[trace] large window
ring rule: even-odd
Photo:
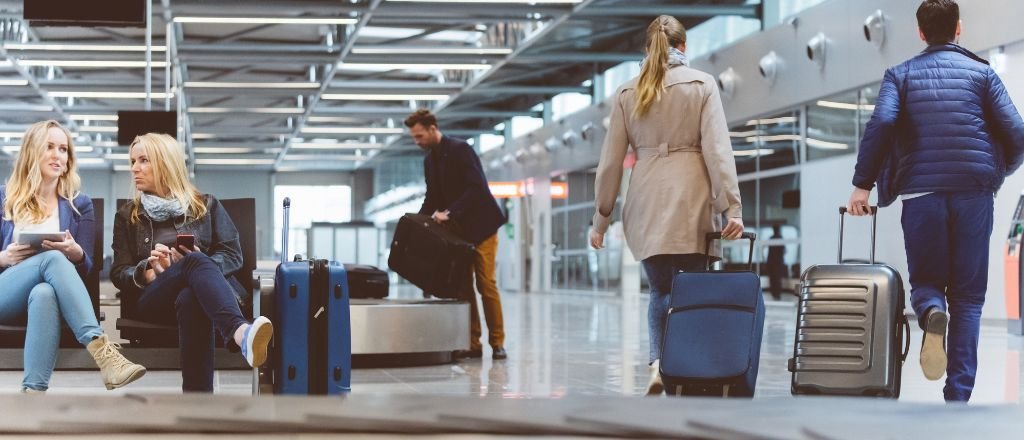
[[[552,285],[555,289],[568,290],[607,291],[617,288],[621,280],[622,253],[625,248],[620,219],[621,211],[617,206],[613,212],[613,223],[605,237],[605,249],[600,251],[592,250],[589,245],[589,237],[592,217],[594,213],[595,183],[596,174],[594,170],[587,170],[560,175],[554,178],[552,182],[566,182],[569,190],[567,198],[552,200],[552,244],[554,248],[554,255],[552,263]]]
[[[296,186],[280,185],[274,187],[274,203],[275,233],[274,244],[275,254],[279,256],[281,252],[281,233],[283,225],[283,212],[282,203],[285,197],[290,198],[291,202],[289,228],[289,255],[302,254],[307,256],[307,233],[313,222],[330,222],[334,223],[347,222],[351,220],[351,187],[339,185],[333,186]]]
[[[855,91],[817,100],[808,105],[807,114],[807,157],[808,161],[853,153],[857,144],[859,132],[858,125],[859,93]]]
[[[737,166],[738,173],[743,174],[795,165],[799,163],[801,146],[800,123],[800,110],[794,110],[752,120],[732,128],[730,134]]]

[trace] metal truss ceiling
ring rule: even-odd
[[[434,108],[446,133],[470,137],[494,132],[494,126],[515,116],[541,116],[531,108],[556,94],[593,92],[584,82],[617,63],[640,60],[644,26],[657,14],[677,15],[689,27],[717,15],[760,16],[760,5],[745,5],[739,0],[706,1],[581,0],[559,3],[482,2],[472,3],[383,0],[250,0],[246,2],[201,0],[152,0],[152,110],[179,110],[181,138],[194,167],[294,170],[351,170],[416,149],[403,133],[402,118],[418,107]],[[116,145],[116,111],[145,109],[145,28],[36,27],[21,20],[21,1],[0,1],[0,138],[4,160],[16,156],[21,132],[30,123],[50,117],[63,121],[76,133],[83,168],[127,168],[126,147]]]

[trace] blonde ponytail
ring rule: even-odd
[[[634,117],[641,117],[646,115],[652,105],[660,100],[664,86],[664,80],[667,70],[668,56],[670,48],[685,43],[685,29],[679,21],[670,16],[663,15],[656,18],[647,28],[647,58],[640,73],[636,90],[636,103],[634,109]]]

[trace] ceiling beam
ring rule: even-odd
[[[508,62],[519,64],[552,63],[620,63],[634,61],[641,61],[644,56],[640,53],[623,53],[573,52],[553,53],[549,52],[540,54],[526,54],[518,56]]]
[[[320,89],[307,101],[305,113],[296,119],[292,133],[286,140],[284,147],[277,157],[274,164],[275,169],[281,166],[292,144],[292,140],[298,136],[305,125],[307,119],[315,110],[322,96],[329,87],[337,70],[336,63],[344,60],[354,46],[360,31],[367,24],[384,0],[370,0],[367,12],[361,14],[344,44],[337,59],[328,66],[325,72],[325,76],[322,80]]]
[[[660,15],[668,15],[676,17],[697,18],[710,18],[718,16],[738,16],[748,18],[761,18],[762,9],[760,4],[752,5],[713,5],[701,4],[681,5],[677,3],[656,5],[644,4],[630,4],[633,2],[627,2],[619,5],[595,6],[580,10],[574,15],[578,17],[610,17],[625,18],[656,17]]]

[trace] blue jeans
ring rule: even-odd
[[[648,312],[649,336],[649,362],[660,359],[664,332],[670,300],[673,280],[675,274],[682,271],[701,271],[706,270],[706,256],[702,254],[666,254],[652,256],[642,261],[651,288]]]
[[[233,336],[238,327],[247,323],[240,309],[234,291],[229,285],[219,267],[207,256],[198,252],[192,252],[171,266],[143,290],[137,304],[137,311],[144,320],[178,325],[180,356],[184,391],[213,392],[214,358],[214,328],[229,348],[234,346]],[[174,315],[169,314],[171,310],[175,311]]]
[[[78,341],[84,345],[103,334],[96,318],[88,292],[74,265],[60,252],[51,250],[34,255],[3,271],[0,275],[0,323],[15,325],[27,325],[24,353],[24,376],[22,386],[36,390],[46,390],[55,365],[59,346],[62,320],[66,322]]]
[[[946,343],[948,362],[944,396],[947,401],[969,401],[975,383],[981,314],[988,283],[989,243],[993,227],[993,193],[980,191],[975,192],[935,193],[904,201],[902,219],[911,285],[911,304],[920,321],[932,307],[949,312],[949,324]]]

